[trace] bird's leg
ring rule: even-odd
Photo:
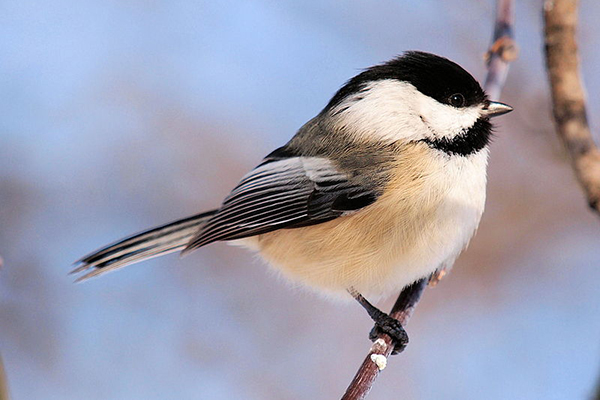
[[[353,298],[357,300],[360,305],[364,308],[375,323],[375,325],[369,334],[369,338],[374,341],[378,338],[379,334],[384,333],[390,336],[394,340],[395,346],[392,354],[396,354],[402,352],[408,343],[408,335],[398,320],[383,312],[374,306],[356,290],[352,287],[347,290]]]

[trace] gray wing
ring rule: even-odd
[[[291,157],[280,159],[268,159],[247,175],[242,180],[231,192],[215,215],[209,219],[187,246],[185,252],[215,241],[237,239],[269,232],[284,228],[292,228],[322,223],[367,206],[375,201],[378,195],[375,190],[360,184],[358,180],[341,171],[329,159],[321,157]]]

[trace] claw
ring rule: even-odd
[[[391,354],[394,355],[402,352],[406,347],[409,341],[409,337],[399,321],[387,315],[388,318],[376,322],[374,327],[370,332],[369,337],[371,341],[377,340],[381,334],[387,334],[393,339],[394,345],[394,349]]]

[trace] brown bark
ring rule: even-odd
[[[592,137],[587,118],[585,92],[582,82],[579,65],[579,54],[576,36],[578,20],[578,0],[545,0],[544,5],[544,32],[546,63],[551,92],[554,119],[557,133],[561,139],[570,157],[572,167],[579,182],[586,196],[589,207],[597,213],[600,213],[600,153]],[[597,385],[593,399],[600,400],[600,380]]]
[[[370,390],[380,371],[384,368],[387,360],[394,348],[394,343],[391,337],[383,333],[374,343],[370,350],[342,398],[342,400],[347,400],[364,399]],[[400,321],[403,326],[408,322],[427,284],[427,279],[423,279],[403,289],[391,310],[390,315]]]
[[[587,119],[585,100],[585,92],[580,77],[578,48],[576,38],[578,0],[547,0],[544,4],[544,28],[547,71],[550,83],[554,118],[557,133],[561,139],[570,157],[575,174],[586,195],[589,206],[595,211],[600,213],[600,153],[592,138]]]
[[[9,400],[9,396],[8,385],[5,370],[3,364],[1,356],[0,358],[0,400]]]

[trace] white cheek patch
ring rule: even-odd
[[[434,99],[427,96],[421,95],[419,101],[420,114],[424,123],[429,127],[431,138],[441,139],[444,138],[450,139],[461,133],[465,133],[480,118],[481,112],[481,105],[472,106],[467,108],[459,109],[453,107],[449,105],[439,103]]]
[[[388,142],[392,142],[403,139],[412,140],[450,138],[465,131],[475,123],[480,115],[480,106],[475,106],[464,109],[457,109],[451,106],[439,103],[434,99],[421,93],[410,83],[389,79],[370,83],[363,90],[348,97],[330,111],[334,126],[360,138],[364,140],[380,140]]]
[[[370,83],[362,91],[348,97],[330,111],[335,126],[364,140],[374,140],[395,141],[401,139],[423,138],[426,129],[419,116],[414,96],[421,95],[414,86],[408,83],[394,80],[382,80]]]

